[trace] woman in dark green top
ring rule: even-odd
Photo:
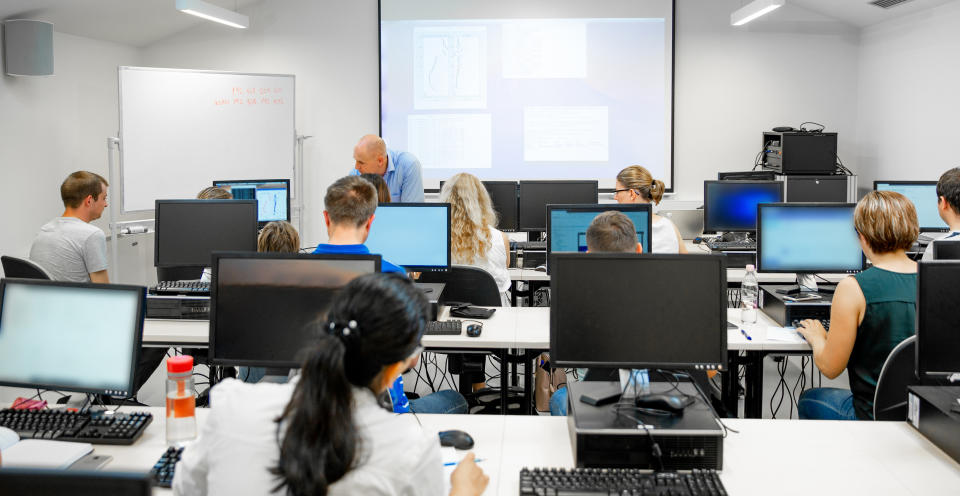
[[[901,194],[888,191],[873,191],[864,197],[856,206],[854,222],[863,252],[874,267],[838,283],[831,309],[831,328],[828,334],[818,320],[804,320],[798,330],[811,346],[814,360],[820,371],[829,378],[836,378],[847,368],[851,390],[832,388],[815,388],[804,392],[798,402],[799,418],[833,419],[838,420],[873,419],[873,403],[877,381],[884,362],[892,349],[903,340],[915,333],[916,262],[907,257],[906,251],[918,237],[919,229],[916,211],[912,203]]]

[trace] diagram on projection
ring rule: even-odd
[[[414,109],[478,109],[486,107],[486,71],[487,32],[485,27],[469,26],[451,27],[422,27],[414,29]]]

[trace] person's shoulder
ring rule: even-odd
[[[381,258],[381,272],[386,273],[398,273],[406,276],[406,270],[403,268],[386,260]]]

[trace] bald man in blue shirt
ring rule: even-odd
[[[382,176],[390,191],[392,202],[424,202],[424,192],[422,182],[422,168],[418,159],[411,153],[388,149],[383,139],[375,135],[367,135],[362,137],[354,149],[355,170],[350,173],[355,176],[364,173],[370,173]]]

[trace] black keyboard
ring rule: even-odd
[[[210,282],[195,280],[186,280],[184,281],[162,281],[152,288],[150,292],[156,295],[182,295],[205,296],[209,296],[210,292]]]
[[[181,459],[183,451],[183,447],[169,447],[155,464],[151,470],[150,474],[153,481],[153,485],[160,487],[171,488],[176,463]]]
[[[695,470],[691,472],[653,472],[637,469],[578,468],[572,469],[544,468],[524,469],[520,473],[520,485],[519,492],[520,496],[601,495],[650,495],[705,496],[712,495],[725,496],[726,492],[715,470]]]
[[[757,248],[756,241],[752,240],[746,241],[742,240],[740,241],[707,241],[706,244],[711,251],[756,251]]]
[[[0,426],[15,430],[21,439],[47,439],[98,444],[127,445],[133,444],[143,433],[153,418],[152,414],[144,412],[116,413],[108,414],[103,411],[80,413],[61,409],[39,410],[25,410],[3,409],[0,413]]]
[[[511,242],[511,248],[515,249],[530,250],[546,250],[546,241],[527,241],[525,242]]]
[[[830,319],[822,319],[818,320],[820,321],[826,331],[829,331],[830,327]],[[799,327],[801,321],[797,320],[793,320],[791,323],[792,328],[793,327]]]
[[[462,327],[462,321],[454,319],[455,320],[437,321],[433,321],[427,322],[426,329],[424,333],[426,335],[461,335]]]

